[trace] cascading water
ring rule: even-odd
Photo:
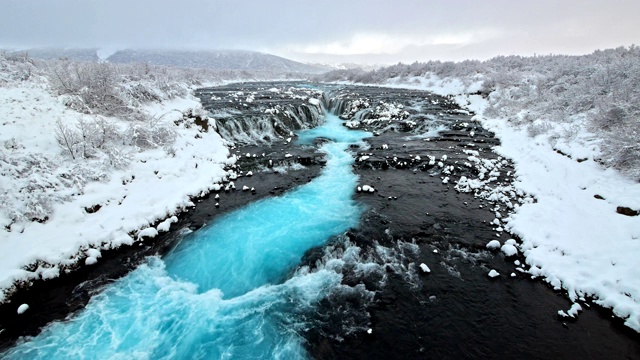
[[[93,297],[86,308],[68,320],[49,325],[36,338],[26,339],[0,356],[7,359],[32,358],[52,359],[81,358],[190,358],[231,358],[235,359],[278,358],[302,358],[306,356],[300,334],[312,326],[308,320],[315,312],[317,303],[344,287],[341,274],[325,265],[314,271],[304,268],[293,272],[305,252],[310,248],[323,245],[329,238],[357,225],[363,209],[351,198],[358,179],[351,171],[352,157],[347,148],[367,137],[370,133],[347,130],[335,115],[327,115],[323,126],[298,133],[300,143],[310,143],[318,137],[334,140],[321,148],[327,155],[328,161],[321,175],[309,183],[280,197],[269,198],[223,216],[204,228],[188,235],[164,258],[153,257],[127,276],[115,282]],[[347,290],[367,292],[363,287]]]
[[[281,106],[277,109],[266,109],[267,113],[255,112],[247,111],[246,113],[234,114],[228,114],[213,112],[211,114],[215,119],[217,130],[224,139],[234,142],[249,144],[270,143],[279,137],[289,137],[290,132],[310,128],[318,125],[323,116],[320,106],[308,104],[302,104],[297,106],[291,105],[287,105]]]

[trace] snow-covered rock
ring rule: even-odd
[[[508,257],[515,256],[518,254],[518,250],[517,249],[514,245],[504,243],[506,244],[501,247],[501,250],[507,258]]]
[[[361,187],[361,191],[366,192],[372,193],[375,192],[375,188],[369,185],[364,185]]]
[[[561,310],[558,311],[558,315],[562,317],[567,317],[576,318],[583,309],[582,309],[581,305],[577,303],[573,303],[569,310],[565,311]]]
[[[158,231],[159,232],[168,232],[170,229],[171,224],[174,223],[178,222],[178,218],[175,216],[173,216],[169,218],[160,223],[156,228]]]
[[[491,278],[494,278],[500,276],[499,272],[495,271],[497,270],[491,269],[489,273],[488,272],[488,276]]]
[[[497,240],[492,240],[486,244],[486,248],[490,250],[495,250],[500,249],[501,245],[499,241]]]
[[[17,312],[17,314],[22,314],[26,312],[29,308],[29,305],[27,304],[22,304],[18,307]]]
[[[138,232],[138,236],[137,237],[138,239],[147,238],[153,238],[157,236],[158,234],[157,228],[149,227]]]
[[[419,265],[421,270],[425,273],[430,273],[431,271],[430,269],[426,264],[422,263]]]

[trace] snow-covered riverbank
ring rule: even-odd
[[[192,95],[145,105],[142,109],[152,120],[138,126],[164,128],[171,131],[171,139],[163,146],[143,148],[130,144],[114,147],[114,157],[97,155],[74,159],[59,146],[56,136],[58,119],[72,125],[80,118],[90,122],[96,119],[70,109],[62,103],[63,98],[52,95],[42,84],[29,82],[0,88],[0,116],[2,123],[0,134],[0,157],[2,210],[0,214],[3,235],[0,247],[0,301],[4,301],[8,291],[15,284],[54,277],[75,264],[90,265],[99,260],[101,249],[109,249],[143,240],[141,235],[151,236],[170,227],[171,221],[157,222],[167,219],[193,205],[190,198],[207,191],[227,177],[224,167],[235,162],[225,143],[215,131],[205,131],[184,113],[198,113],[202,106]],[[111,117],[106,119],[109,125],[124,131],[132,125],[131,121]],[[128,163],[121,168],[112,163],[119,158]]]
[[[613,310],[614,314],[625,320],[625,324],[640,333],[640,271],[637,266],[637,256],[640,252],[640,217],[621,214],[626,207],[632,211],[640,211],[640,184],[612,169],[603,167],[598,161],[600,150],[598,137],[588,131],[578,115],[572,124],[545,123],[546,132],[534,137],[530,130],[506,118],[492,116],[486,111],[493,99],[475,94],[481,89],[483,77],[478,75],[477,81],[470,83],[454,78],[442,79],[432,76],[389,80],[380,86],[428,90],[443,96],[450,96],[460,105],[476,113],[473,119],[480,121],[485,128],[494,132],[502,143],[494,148],[497,153],[514,161],[516,170],[515,188],[535,198],[535,202],[518,205],[514,201],[514,211],[507,217],[505,213],[497,217],[507,230],[521,239],[518,248],[525,257],[529,268],[525,271],[533,278],[541,277],[555,289],[566,291],[573,302],[582,303],[590,297],[596,303]],[[576,133],[557,141],[549,141],[549,133],[563,131],[568,126]],[[544,114],[526,113],[529,117],[544,116]],[[495,97],[506,96],[496,92]]]

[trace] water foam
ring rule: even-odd
[[[285,195],[264,200],[223,216],[201,230],[185,235],[183,241],[163,259],[153,257],[130,274],[108,286],[93,297],[85,309],[70,317],[67,321],[50,324],[35,338],[25,339],[1,356],[8,359],[33,358],[108,358],[112,359],[199,358],[306,358],[302,334],[313,326],[309,319],[317,318],[318,302],[349,297],[361,297],[370,302],[374,294],[361,285],[350,287],[342,283],[343,277],[337,264],[346,262],[333,257],[321,266],[296,268],[306,250],[322,245],[330,238],[356,226],[363,209],[351,198],[358,179],[351,171],[353,156],[346,151],[350,143],[361,141],[368,133],[350,131],[341,126],[338,117],[327,116],[325,126],[299,133],[302,142],[310,142],[319,136],[335,140],[321,148],[327,155],[327,166],[317,179]],[[355,253],[346,257],[348,261],[357,262]]]

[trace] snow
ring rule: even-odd
[[[100,251],[94,248],[91,248],[87,250],[86,249],[85,254],[90,257],[99,258],[102,256]]]
[[[509,244],[506,244],[501,247],[501,249],[502,253],[507,257],[509,257],[514,256],[518,254],[518,252],[517,248],[513,245]]]
[[[500,242],[497,240],[492,240],[486,244],[486,248],[490,250],[495,250],[500,248],[501,246]]]
[[[135,243],[129,233],[137,233],[136,239],[155,236],[158,231],[167,231],[173,220],[160,222],[157,229],[149,226],[169,218],[194,205],[188,197],[208,192],[226,178],[224,167],[234,162],[224,141],[214,131],[202,132],[195,126],[174,125],[174,121],[181,119],[184,110],[201,108],[197,99],[190,96],[147,105],[141,109],[158,121],[174,128],[176,136],[172,146],[171,157],[164,148],[139,149],[123,148],[130,155],[130,163],[122,169],[106,168],[100,158],[73,159],[62,151],[55,138],[55,118],[72,122],[83,115],[63,106],[61,98],[51,95],[43,82],[26,82],[0,87],[0,144],[5,145],[0,148],[0,199],[3,205],[0,211],[0,302],[5,301],[7,293],[16,282],[40,278],[45,279],[58,276],[62,267],[71,266],[83,260],[86,265],[94,264],[99,257],[99,249],[109,249]],[[31,207],[46,214],[48,218],[42,223],[21,216]],[[35,192],[26,191],[31,185],[44,190],[38,198],[29,197]],[[131,122],[109,117],[116,126],[127,126]],[[90,213],[85,209],[100,205],[97,211]],[[68,173],[75,182],[64,182]],[[44,203],[47,208],[36,208]],[[38,267],[27,267],[38,262]]]
[[[425,273],[430,273],[431,271],[430,269],[426,264],[422,263],[419,265],[421,270]]]
[[[26,312],[29,308],[29,305],[27,304],[22,304],[18,307],[17,312],[17,314],[22,314]]]
[[[572,317],[577,317],[578,313],[578,312],[582,311],[582,308],[580,304],[576,303],[575,302],[567,312],[568,315]]]
[[[488,276],[491,278],[494,278],[500,276],[500,274],[496,271],[497,270],[491,269],[489,273],[488,272]]]
[[[583,310],[580,304],[576,303],[574,303],[570,308],[570,309],[565,312],[566,311],[560,310],[558,311],[558,315],[562,317],[567,317],[576,318],[581,311]]]
[[[137,239],[142,239],[146,237],[149,238],[153,238],[157,236],[158,235],[158,231],[154,228],[153,227],[149,227],[138,232]]]
[[[552,286],[567,290],[571,300],[586,295],[596,296],[595,302],[604,306],[613,308],[615,314],[626,319],[626,325],[640,332],[640,279],[637,275],[637,259],[634,254],[640,253],[640,218],[624,216],[616,213],[617,205],[640,209],[640,185],[624,178],[612,169],[604,169],[593,160],[579,162],[557,154],[549,144],[537,142],[528,136],[525,131],[510,127],[496,119],[484,121],[485,125],[498,134],[502,143],[495,151],[512,159],[516,162],[517,188],[535,197],[537,202],[523,204],[508,218],[507,229],[522,239],[521,249],[529,264],[536,266],[532,275],[544,277]],[[607,200],[596,199],[593,195],[600,195]]]
[[[172,223],[176,223],[178,220],[179,219],[175,216],[173,216],[169,218],[160,223],[156,228],[158,232],[168,232]]]
[[[367,185],[363,185],[362,187],[358,187],[358,192],[362,191],[363,192],[367,192],[371,193],[375,192],[375,188],[373,186]]]

